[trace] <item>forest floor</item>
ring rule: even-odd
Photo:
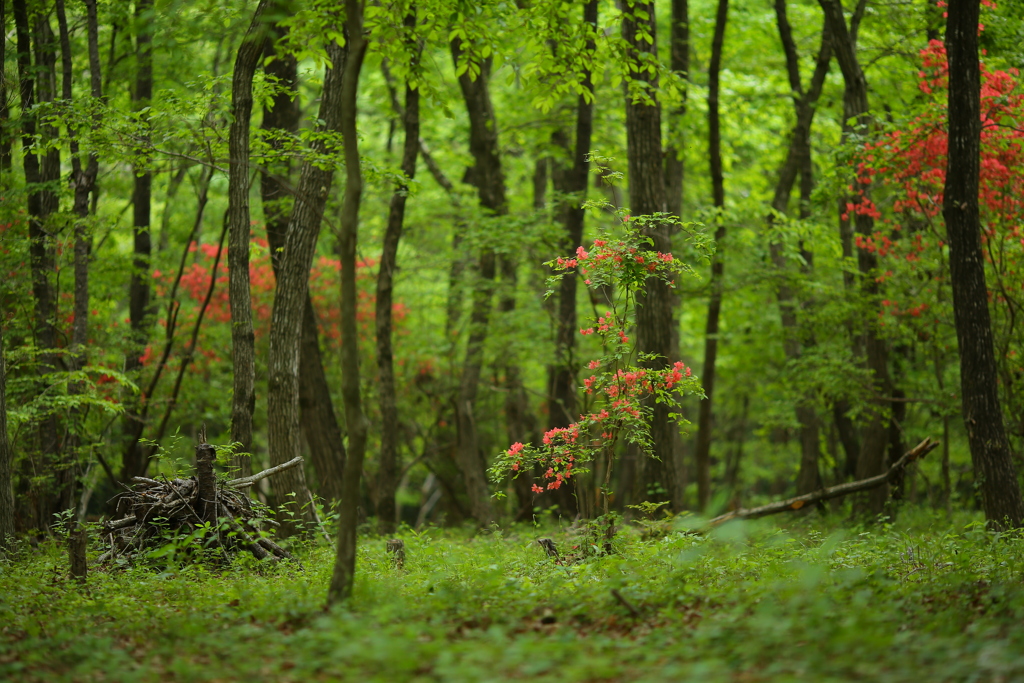
[[[905,509],[898,523],[844,528],[838,518],[792,517],[726,524],[704,537],[676,529],[646,540],[642,528],[626,527],[615,536],[614,554],[557,564],[535,540],[550,536],[564,553],[587,546],[586,535],[570,528],[521,526],[481,533],[434,528],[400,533],[408,553],[405,568],[393,568],[381,537],[362,538],[355,594],[347,609],[322,610],[334,554],[325,541],[295,549],[303,564],[262,564],[243,556],[228,564],[181,563],[169,555],[153,558],[151,566],[91,570],[86,589],[68,579],[65,552],[55,541],[24,548],[14,562],[0,563],[0,681],[559,681],[1013,681],[1024,677],[1024,536],[988,534],[977,518]]]

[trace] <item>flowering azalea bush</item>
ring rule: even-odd
[[[586,367],[591,373],[582,383],[589,411],[569,426],[554,428],[544,434],[541,445],[515,443],[499,456],[490,470],[491,481],[499,482],[508,476],[541,474],[531,487],[536,494],[560,488],[575,477],[589,471],[588,465],[603,451],[612,456],[615,444],[621,439],[637,445],[646,453],[651,454],[650,423],[653,402],[675,405],[684,394],[702,394],[699,381],[681,360],[668,364],[651,354],[640,354],[629,332],[635,321],[637,299],[649,278],[657,278],[673,286],[678,276],[694,272],[674,256],[651,249],[653,241],[641,234],[640,227],[646,221],[626,216],[624,220],[626,230],[623,238],[603,237],[594,241],[590,249],[580,246],[573,257],[560,257],[546,264],[556,272],[549,282],[551,287],[562,278],[579,273],[587,287],[597,290],[614,284],[616,295],[604,312],[579,331],[581,335],[601,338],[603,357],[589,361]],[[678,414],[672,413],[672,419],[679,423],[684,422]]]

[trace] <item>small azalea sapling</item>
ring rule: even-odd
[[[560,488],[574,477],[588,472],[600,453],[606,453],[602,490],[603,513],[609,511],[607,491],[617,442],[622,438],[653,457],[649,424],[654,402],[676,406],[683,395],[703,393],[698,380],[681,360],[665,365],[653,354],[640,353],[629,333],[635,322],[636,305],[648,279],[657,278],[674,286],[676,278],[695,273],[690,267],[668,253],[652,250],[653,241],[640,231],[651,222],[667,220],[667,216],[633,217],[623,214],[624,235],[618,236],[603,235],[588,249],[580,245],[573,257],[560,257],[546,264],[556,272],[549,280],[548,297],[561,277],[580,275],[588,288],[601,292],[615,291],[603,314],[591,319],[592,324],[579,330],[582,336],[596,335],[601,340],[603,355],[586,364],[590,374],[584,381],[585,404],[591,409],[574,423],[545,432],[541,445],[514,443],[498,457],[488,473],[495,484],[507,477],[532,476],[536,468],[541,474],[531,487],[536,494]],[[677,413],[670,413],[670,418],[682,426],[687,422]]]

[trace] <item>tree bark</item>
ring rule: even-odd
[[[7,89],[7,79],[0,76],[0,173],[10,172],[12,168],[12,145],[11,138],[8,132],[8,125],[10,118]],[[6,40],[7,36],[6,15],[6,2],[0,2],[0,65],[6,65]]]
[[[376,290],[376,338],[381,417],[381,447],[378,472],[376,511],[381,535],[392,535],[398,521],[395,497],[398,485],[398,454],[400,427],[397,404],[393,362],[392,331],[392,317],[394,278],[397,268],[397,251],[402,234],[406,201],[409,189],[408,183],[401,183],[392,195],[383,241]],[[419,148],[419,90],[407,83],[402,118],[404,137],[401,170],[407,179],[414,179]],[[412,68],[417,69],[422,47],[410,40]],[[411,33],[417,24],[414,8],[404,19],[404,27]]]
[[[548,414],[551,427],[565,427],[577,418],[576,396],[579,388],[577,375],[579,363],[575,357],[577,329],[577,277],[565,277],[559,282],[555,352],[555,364],[550,376]],[[593,99],[580,95],[576,106],[575,145],[570,154],[571,164],[557,164],[552,175],[553,188],[566,199],[559,208],[564,229],[561,245],[561,253],[570,253],[582,243],[585,220],[585,211],[582,206],[587,194],[589,171],[587,156],[590,150],[593,131]],[[596,0],[590,0],[583,7],[583,19],[586,31],[597,32],[598,4]],[[552,139],[556,144],[568,150],[567,136],[559,130]],[[591,72],[589,68],[584,70],[583,87],[593,94]],[[596,48],[595,34],[589,33],[585,49],[591,56]]]
[[[88,339],[89,299],[89,259],[91,248],[91,238],[87,225],[87,219],[90,213],[90,197],[94,195],[99,163],[96,153],[90,153],[85,168],[82,166],[78,141],[75,131],[68,129],[69,146],[72,168],[71,184],[73,189],[74,241],[73,325],[69,366],[78,371],[87,365],[86,347]],[[81,439],[82,411],[74,408],[71,412],[66,445],[67,459],[71,467],[66,483],[62,502],[72,503],[77,496],[77,482],[80,466],[78,451]],[[73,75],[70,39],[64,1],[56,0],[55,7],[57,15],[61,48],[62,82],[62,98],[69,104],[73,97]],[[90,91],[93,98],[99,101],[102,97],[98,45],[98,24],[95,0],[87,0],[87,39],[90,70]],[[70,394],[79,394],[82,390],[81,383],[73,383],[67,388]],[[97,129],[99,121],[94,118],[92,128]]]
[[[54,99],[54,47],[51,43],[52,31],[45,16],[37,18],[33,37],[25,0],[15,0],[12,4],[16,27],[17,55],[21,102],[23,165],[28,197],[29,249],[33,296],[35,306],[33,331],[36,345],[42,352],[37,370],[43,375],[57,370],[57,358],[52,352],[56,345],[56,326],[57,296],[55,287],[56,269],[54,238],[47,220],[57,209],[57,197],[52,188],[58,179],[60,162],[58,150],[52,149],[39,155],[32,150],[38,132],[45,142],[56,134],[51,126],[39,125],[32,110],[37,101],[45,102]],[[64,490],[64,463],[60,462],[57,417],[50,415],[42,418],[36,427],[39,448],[47,473],[54,473],[57,491]],[[47,529],[53,513],[63,509],[60,498],[53,490],[41,492],[31,525],[41,529]],[[33,49],[36,57],[34,67],[32,61]]]
[[[989,526],[996,529],[1020,527],[1024,518],[1024,506],[1002,416],[982,251],[978,194],[979,190],[981,122],[978,29],[980,8],[978,0],[951,0],[948,6],[946,45],[949,63],[948,128],[949,147],[943,209],[950,249],[950,270],[960,363],[963,415],[976,476],[980,484],[982,503]]]
[[[0,326],[0,558],[5,554],[14,538],[15,530],[15,508],[13,492],[13,455],[7,429],[6,387],[6,364],[4,358],[4,346],[2,326]]]
[[[622,27],[623,37],[629,47],[630,73],[626,99],[626,123],[630,210],[633,215],[651,215],[666,210],[663,150],[661,136],[661,108],[657,98],[658,80],[641,67],[645,54],[657,55],[655,4],[634,2],[624,8]],[[653,445],[651,456],[640,460],[639,500],[670,500],[673,509],[681,510],[682,494],[674,459],[675,428],[668,418],[668,406],[652,402],[653,413],[649,427]],[[656,354],[656,358],[643,364],[647,367],[660,368],[666,365],[672,352],[672,291],[666,282],[649,277],[643,293],[637,293],[636,323],[640,352]],[[663,222],[644,229],[644,234],[652,239],[656,250],[667,253],[671,251],[670,225]]]
[[[833,49],[844,78],[844,136],[848,137],[856,131],[866,129],[871,123],[868,111],[867,83],[856,53],[856,36],[859,17],[863,15],[864,0],[860,2],[848,25],[844,16],[841,0],[819,0],[833,36]],[[889,404],[877,401],[862,432],[861,447],[856,470],[856,478],[865,479],[880,474],[886,470],[886,447],[888,439]],[[862,341],[866,366],[873,378],[875,396],[889,397],[892,391],[888,368],[888,350],[886,342],[879,336],[876,321],[868,320],[862,333]],[[879,291],[873,273],[877,267],[877,259],[874,253],[862,249],[857,252],[858,270],[861,276],[861,295],[874,303]],[[874,489],[855,505],[861,513],[874,516],[884,512],[889,493],[888,484]],[[874,219],[866,213],[859,212],[851,217],[856,233],[866,237],[874,232]],[[852,252],[850,228],[841,225],[841,235],[844,245],[844,253]],[[860,185],[861,195],[849,199],[847,203],[856,203],[869,196],[869,185]],[[849,123],[850,119],[857,121],[852,128]]]
[[[316,492],[327,501],[336,503],[341,497],[342,476],[346,455],[343,432],[339,424],[322,362],[319,327],[312,301],[307,291],[304,307],[299,357],[299,406],[302,435],[309,449],[311,465],[316,473]],[[290,186],[291,167],[289,154],[281,153],[263,168],[260,178],[260,188],[272,265],[277,276],[286,240],[290,214],[294,207]],[[265,68],[266,73],[275,78],[280,89],[272,96],[270,106],[265,107],[262,125],[263,130],[292,135],[298,133],[300,114],[297,98],[297,61],[293,56],[285,54],[276,56]],[[286,30],[278,24],[275,28],[278,40],[286,35]],[[272,148],[281,149],[282,145],[271,134],[270,141]]]
[[[716,375],[716,365],[724,267],[722,244],[726,235],[726,226],[724,220],[724,183],[721,152],[720,118],[719,109],[721,59],[728,13],[728,0],[719,0],[709,68],[708,116],[709,120],[709,153],[713,200],[718,225],[715,234],[717,248],[712,260],[710,287],[711,289],[706,326],[704,361],[701,379],[706,397],[700,404],[696,450],[696,461],[698,492],[698,509],[704,511],[710,501],[710,451],[712,424],[713,398]]]
[[[237,54],[232,81],[232,117],[229,132],[229,154],[228,219],[229,239],[228,258],[233,377],[231,424],[231,441],[240,444],[240,453],[251,453],[253,436],[253,415],[255,407],[255,341],[252,316],[249,266],[250,254],[249,161],[249,142],[250,122],[253,102],[252,81],[268,37],[263,14],[270,0],[260,0]],[[249,469],[243,468],[242,475],[251,473],[251,463]]]
[[[134,169],[135,173],[132,201],[133,207],[133,266],[129,287],[130,344],[125,361],[125,372],[131,377],[141,369],[141,356],[148,339],[147,320],[151,317],[150,262],[152,249],[150,231],[152,174],[144,164]],[[153,0],[135,0],[136,53],[136,81],[132,99],[133,108],[137,111],[150,105],[153,87],[152,40],[154,28]],[[130,397],[126,399],[125,430],[129,435],[129,442],[123,456],[122,480],[130,481],[134,476],[141,476],[147,468],[147,457],[139,442],[133,435],[142,432],[144,426],[141,422],[140,408],[143,397]],[[144,123],[140,144],[148,147],[149,136]]]
[[[669,129],[665,170],[666,201],[667,211],[674,216],[682,216],[685,171],[684,162],[684,148],[682,134],[682,126],[686,111],[686,102],[688,93],[684,88],[679,105],[669,115]],[[689,80],[690,60],[690,37],[688,0],[672,0],[672,6],[670,41],[670,68],[683,80],[685,89]]]
[[[299,356],[304,305],[308,297],[308,280],[328,194],[333,178],[333,169],[319,167],[308,159],[302,166],[299,182],[280,260],[271,322],[268,376],[268,437],[271,465],[277,465],[300,456],[299,425]],[[331,65],[326,71],[320,109],[318,130],[325,132],[337,132],[340,127],[340,109],[347,50],[332,40],[327,47],[327,55]],[[278,477],[275,487],[280,503],[286,503],[285,492],[293,493],[296,497],[286,505],[296,519],[312,522],[314,512],[302,468],[292,468]],[[323,138],[315,138],[311,148],[315,155],[327,152]],[[291,533],[298,529],[287,520],[283,530]]]
[[[770,232],[776,221],[787,214],[793,187],[797,176],[801,176],[801,215],[810,208],[805,206],[809,199],[813,184],[810,165],[810,132],[817,102],[827,75],[831,58],[831,35],[827,19],[822,29],[821,40],[814,72],[806,93],[803,88],[799,72],[799,58],[788,19],[785,0],[776,0],[775,7],[780,38],[784,51],[796,118],[787,155],[780,170],[767,222]],[[791,362],[802,356],[805,345],[813,345],[814,341],[801,339],[798,320],[798,310],[800,306],[789,280],[787,259],[778,240],[769,233],[771,259],[779,277],[776,293],[784,335],[784,352]],[[819,421],[813,406],[814,396],[804,396],[795,410],[800,429],[801,458],[797,479],[797,493],[802,494],[817,490],[821,483],[818,463],[820,458]],[[804,255],[804,274],[809,273],[811,254],[801,247]]]
[[[346,0],[346,33],[348,56],[345,65],[340,105],[341,131],[343,137],[346,181],[338,238],[338,247],[341,263],[341,331],[342,393],[349,439],[339,511],[336,559],[328,594],[328,605],[351,597],[354,582],[360,484],[368,430],[367,420],[362,410],[358,349],[356,264],[360,206],[363,188],[357,132],[357,99],[359,79],[367,44],[363,31],[363,8],[360,0]]]
[[[483,348],[488,332],[496,267],[496,255],[491,247],[483,246],[476,263],[478,280],[473,292],[468,341],[456,408],[458,433],[455,459],[462,471],[472,514],[479,524],[486,525],[495,519],[485,475],[484,460],[480,452],[475,414],[475,404],[483,359]],[[458,77],[467,110],[470,126],[470,149],[475,163],[468,174],[477,188],[480,206],[492,217],[507,215],[505,183],[498,147],[497,123],[489,91],[490,57],[481,62],[479,76],[474,81],[467,72]],[[453,62],[457,65],[463,51],[454,40],[451,45]]]

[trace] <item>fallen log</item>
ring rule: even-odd
[[[798,510],[809,504],[832,499],[875,488],[901,475],[908,464],[922,458],[938,446],[940,442],[927,438],[906,453],[883,474],[857,481],[837,485],[785,500],[753,508],[741,508],[716,517],[707,522],[704,528],[710,528],[734,519],[752,519],[788,511]]]
[[[215,549],[227,554],[245,550],[261,560],[295,559],[288,552],[265,536],[261,528],[264,523],[275,525],[243,489],[256,482],[302,463],[301,457],[244,478],[218,482],[213,471],[214,449],[206,440],[203,429],[196,447],[197,461],[196,476],[183,479],[164,480],[136,477],[120,496],[117,507],[119,518],[103,522],[103,530],[109,546],[96,563],[101,563],[119,558],[134,559],[166,544],[192,535],[197,530],[210,529],[199,534],[203,548]]]

